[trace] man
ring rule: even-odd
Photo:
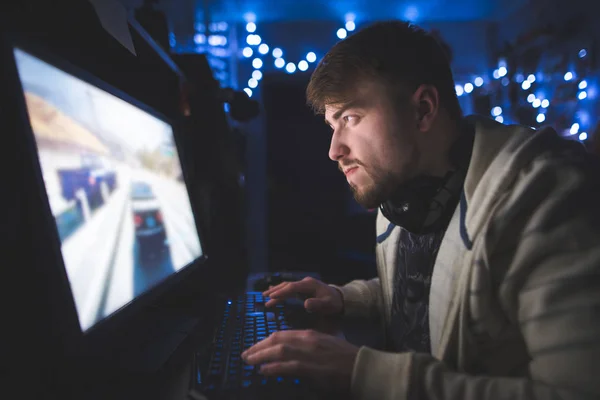
[[[308,100],[333,129],[329,157],[339,165],[360,204],[368,208],[380,207],[377,222],[377,279],[353,282],[338,288],[312,279],[282,284],[267,291],[269,305],[300,293],[310,295],[304,306],[311,312],[379,317],[387,339],[386,352],[352,345],[340,339],[311,331],[278,332],[249,349],[242,355],[247,363],[261,365],[262,374],[307,376],[360,399],[569,399],[600,398],[597,362],[600,358],[600,195],[597,160],[586,154],[580,144],[562,139],[552,130],[503,125],[485,118],[463,119],[455,93],[452,73],[443,52],[431,36],[410,24],[395,21],[378,23],[359,32],[334,46],[315,70],[307,90]]]

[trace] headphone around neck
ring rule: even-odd
[[[444,228],[452,214],[449,210],[454,210],[458,202],[470,160],[472,151],[475,130],[473,126],[466,122],[462,133],[452,147],[450,156],[456,170],[448,172],[444,178],[423,176],[412,179],[398,187],[390,199],[380,205],[381,213],[391,222],[414,234],[423,234],[435,232]]]

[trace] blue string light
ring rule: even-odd
[[[271,49],[256,32],[258,28],[256,22],[256,17],[253,13],[249,13],[244,16],[246,23],[246,30],[248,34],[246,37],[247,46],[243,48],[242,53],[243,57],[249,59],[256,55],[252,62],[253,71],[252,76],[248,81],[248,86],[243,90],[251,97],[253,93],[252,89],[256,89],[260,80],[263,76],[259,69],[263,67],[264,63],[260,57],[267,55],[270,50],[274,60],[274,67],[278,69],[284,69],[288,74],[292,74],[298,71],[304,72],[309,70],[311,65],[317,61],[317,56],[315,52],[308,52],[304,58],[296,63],[287,61],[283,57],[284,54],[282,49],[278,47]],[[339,28],[336,32],[338,39],[344,39],[351,32],[356,29],[355,15],[349,12],[345,17],[345,23],[343,28]],[[468,92],[472,91],[472,84],[471,87],[467,86]],[[256,49],[251,48],[256,46]]]
[[[268,55],[270,50],[273,60],[273,66],[277,69],[283,69],[289,74],[293,74],[299,71],[304,72],[309,70],[311,65],[317,61],[317,55],[312,51],[307,53],[304,59],[297,62],[292,62],[285,59],[283,50],[278,47],[271,48],[256,32],[258,28],[256,22],[256,15],[245,15],[247,36],[246,41],[248,45],[242,51],[242,56],[248,59],[255,57],[252,61],[253,71],[248,81],[248,86],[243,90],[250,96],[254,95],[252,89],[256,90],[264,74],[259,70],[265,65],[261,57]],[[540,124],[546,121],[546,113],[551,104],[550,100],[539,93],[528,93],[526,100],[534,108],[539,110],[535,120]],[[457,97],[466,96],[475,92],[475,88],[482,88],[486,82],[490,82],[490,78],[486,79],[485,75],[478,75],[472,80],[455,86]],[[567,71],[562,77],[565,82],[576,82],[578,90],[577,95],[578,101],[584,101],[590,98],[589,83],[586,79],[578,80],[573,71]],[[543,75],[539,73],[525,75],[517,72],[514,76],[514,81],[520,84],[523,91],[532,90],[534,85],[543,79]],[[491,78],[500,81],[501,85],[508,86],[510,82],[506,60],[500,58],[497,68],[492,71]],[[356,29],[355,15],[349,12],[345,17],[344,27],[337,29],[336,34],[337,38],[341,40],[347,37],[348,33]],[[574,123],[567,134],[576,135],[581,142],[588,139],[588,132],[581,132],[579,123]],[[501,123],[505,121],[502,107],[494,106],[491,111],[492,117]],[[579,58],[585,58],[588,53],[586,49],[581,49],[578,53]],[[226,38],[212,39],[214,43],[222,45]],[[195,41],[206,41],[205,35],[196,35]]]
[[[279,69],[283,68],[285,65],[285,60],[284,62],[283,58],[276,58],[274,62],[275,67]]]
[[[294,63],[290,62],[286,65],[286,71],[291,74],[295,72],[296,70],[296,65]]]
[[[536,93],[527,93],[526,101],[530,104],[532,108],[539,110],[535,118],[536,122],[540,124],[544,123],[547,117],[546,114],[547,110],[551,105],[550,99],[545,98],[540,86],[533,85],[541,85],[542,80],[545,80],[541,72],[536,74],[515,74],[514,81],[520,84],[523,91],[527,92],[531,90]],[[567,71],[560,77],[566,82],[573,82],[576,86],[577,90],[576,99],[581,102],[586,101],[591,98],[591,91],[588,80],[584,79],[579,79],[573,71]],[[589,137],[588,133],[582,130],[583,116],[585,116],[585,126],[591,127],[589,116],[585,113],[577,112],[575,116],[575,120],[579,119],[581,123],[575,122],[571,125],[570,129],[563,133],[567,136],[579,135],[576,137],[581,141],[586,141]],[[474,87],[480,88],[484,85],[485,81],[483,76],[477,76],[470,82],[460,84],[456,84],[455,89],[458,97],[465,96],[473,92]],[[498,64],[498,67],[492,71],[492,79],[497,80],[501,79],[502,86],[507,86],[510,81],[507,76],[508,72],[505,60],[501,59]],[[496,120],[500,122],[504,122],[505,118],[503,114],[503,109],[499,106],[494,106],[491,110],[491,115]],[[578,57],[583,58],[587,56],[587,50],[583,49],[578,52]],[[593,89],[595,98],[596,93],[595,89]]]

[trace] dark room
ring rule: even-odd
[[[350,399],[365,400],[583,400],[600,398],[600,79],[600,2],[596,0],[59,0],[11,0],[0,5],[0,91],[2,211],[2,332],[0,382],[5,399],[116,400]]]

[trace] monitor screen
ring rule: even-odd
[[[61,244],[61,251],[82,330],[85,331],[201,256],[203,252],[196,226],[175,142],[172,126],[142,106],[137,106],[44,61],[21,49],[15,49],[16,62],[25,97],[30,122],[34,135],[45,188]]]

